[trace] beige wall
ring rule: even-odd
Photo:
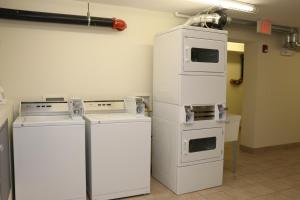
[[[123,32],[118,32],[109,28],[95,27],[88,27],[56,24],[0,20],[0,84],[4,88],[8,98],[14,100],[40,98],[44,95],[58,95],[107,98],[120,98],[127,95],[145,94],[149,96],[152,92],[152,47],[154,35],[182,23],[182,19],[175,18],[172,13],[166,13],[123,7],[103,5],[92,3],[91,8],[91,15],[101,17],[115,17],[123,19],[128,23],[128,29]],[[0,1],[0,6],[12,8],[84,15],[86,14],[86,1],[62,0],[41,0],[37,1],[31,0],[11,0],[9,1]]]
[[[281,46],[281,38],[279,37],[266,41],[270,46],[271,50],[269,54],[258,54],[258,66],[259,64],[258,72],[259,86],[257,89],[257,110],[256,125],[257,133],[255,138],[255,145],[258,147],[270,145],[285,144],[287,143],[300,142],[300,129],[299,122],[300,104],[299,106],[300,98],[300,89],[299,91],[300,81],[299,77],[300,71],[300,52],[291,57],[285,57],[279,56],[278,50]],[[261,41],[261,45],[265,42]]]
[[[300,142],[300,131],[298,114],[300,111],[300,105],[296,103],[300,101],[300,91],[298,87],[300,86],[300,79],[296,77],[300,74],[300,53],[296,53],[291,57],[285,57],[280,55],[282,44],[283,35],[277,34],[270,36],[259,35],[250,30],[242,30],[238,28],[232,27],[230,33],[229,37],[233,40],[246,42],[245,51],[245,74],[244,89],[243,112],[241,143],[244,145],[255,148],[291,143]],[[269,53],[263,54],[261,50],[263,44],[269,45]]]
[[[239,52],[234,52],[230,51],[229,53],[228,51],[227,72],[227,106],[229,109],[229,113],[242,115],[243,87],[243,83],[240,85],[234,85],[230,84],[230,79],[234,79],[236,80],[240,78],[241,70],[240,55],[242,54]]]

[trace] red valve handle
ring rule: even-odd
[[[122,31],[126,29],[127,27],[127,25],[125,21],[121,19],[119,19],[113,18],[113,24],[112,28],[118,30],[118,31]]]

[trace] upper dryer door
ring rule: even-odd
[[[226,43],[223,41],[203,39],[198,38],[184,37],[184,59],[183,72],[206,72],[225,73],[225,66],[226,58],[225,51]]]

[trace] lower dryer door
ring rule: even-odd
[[[223,128],[209,128],[207,129],[187,130],[182,132],[181,161],[183,163],[193,162],[207,160],[216,159],[216,160],[221,158],[223,154],[224,142]]]

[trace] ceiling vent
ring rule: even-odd
[[[231,22],[231,18],[227,16],[224,9],[216,8],[209,9],[211,10],[201,12],[193,16],[187,15],[177,12],[176,11],[175,16],[189,19],[183,24],[186,25],[191,26],[195,26],[207,28],[219,29],[222,30],[225,26]]]

